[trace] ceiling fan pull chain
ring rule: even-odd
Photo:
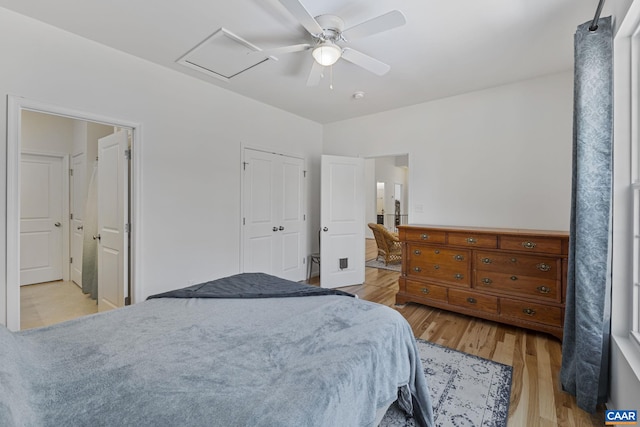
[[[332,91],[333,89],[333,65],[331,65],[330,68],[330,86],[329,86]]]

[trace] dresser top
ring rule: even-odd
[[[415,229],[426,229],[453,232],[467,232],[492,234],[513,235],[545,236],[565,238],[569,237],[568,231],[548,230],[527,229],[511,228],[501,228],[483,227],[461,226],[434,225],[422,224],[411,224],[409,225],[400,225],[396,227],[399,229],[404,229],[408,230]]]

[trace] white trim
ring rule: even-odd
[[[142,186],[142,124],[44,103],[12,95],[7,95],[7,145],[6,248],[6,319],[0,319],[5,321],[8,328],[15,331],[20,329],[20,311],[19,260],[20,246],[19,241],[20,197],[20,145],[21,111],[26,110],[115,126],[132,129],[132,151],[133,152],[131,180],[131,217],[132,229],[130,237],[131,244],[130,277],[132,292],[132,304],[142,300],[142,270],[137,262],[141,250],[142,222],[141,196]]]

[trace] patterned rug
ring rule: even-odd
[[[397,263],[385,265],[384,261],[380,261],[376,259],[371,259],[373,260],[367,260],[365,264],[366,267],[370,267],[375,268],[391,270],[399,272],[401,271],[401,264]]]
[[[461,427],[505,427],[507,424],[513,367],[451,349],[418,339],[417,343],[434,408],[435,426],[442,427],[448,426]],[[415,427],[414,419],[406,416],[394,403],[390,408],[380,424],[380,427]]]

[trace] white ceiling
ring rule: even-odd
[[[264,49],[312,41],[308,34],[278,0],[179,0],[0,0],[0,6],[13,10],[117,49],[321,123],[337,121],[571,69],[573,58],[573,35],[577,25],[592,19],[598,0],[300,0],[312,15],[333,14],[343,17],[347,28],[394,9],[402,11],[408,21],[405,26],[351,42],[349,46],[389,64],[392,70],[381,78],[341,59],[333,68],[333,89],[329,88],[329,72],[317,87],[306,87],[306,81],[312,62],[310,51],[278,55],[278,61],[268,60],[226,82],[175,63],[180,57],[221,27]],[[362,100],[354,100],[352,96],[357,90],[366,93]]]

